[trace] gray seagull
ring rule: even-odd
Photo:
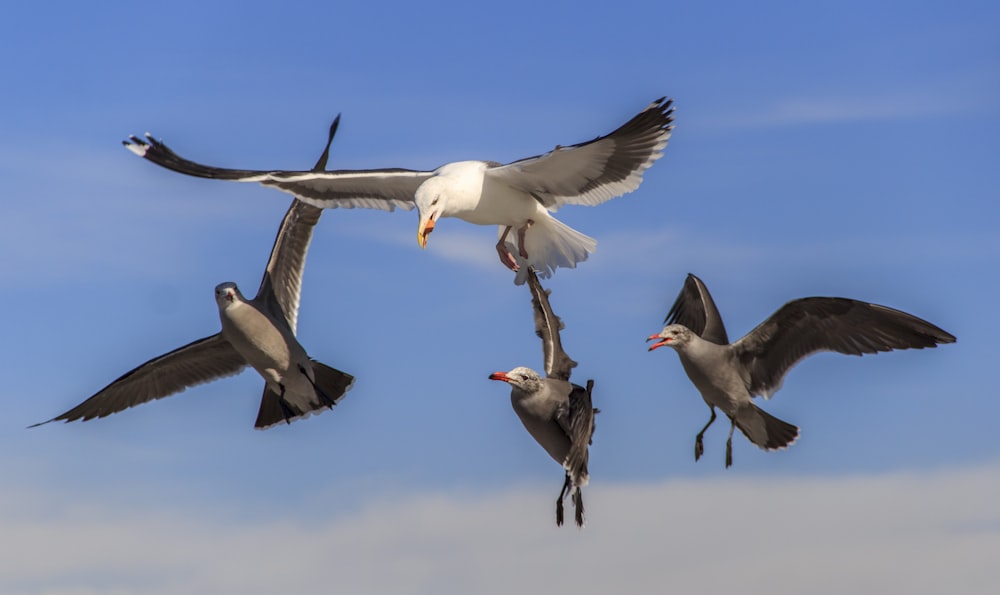
[[[853,355],[891,351],[895,349],[923,349],[957,341],[954,336],[928,322],[899,310],[851,299],[831,297],[807,297],[788,302],[739,341],[730,344],[720,314],[704,283],[696,276],[689,274],[682,290],[667,315],[664,329],[646,340],[657,340],[648,351],[665,346],[675,348],[686,373],[711,409],[711,417],[696,437],[695,460],[703,454],[703,435],[716,418],[715,407],[720,408],[732,421],[726,448],[726,468],[732,464],[732,435],[737,426],[752,443],[765,450],[781,449],[792,444],[798,436],[799,429],[764,412],[752,402],[752,397],[761,396],[767,399],[780,389],[785,374],[798,362],[810,355],[824,350]]]
[[[511,401],[513,408],[526,429],[551,457],[565,469],[564,483],[556,504],[556,524],[562,526],[564,517],[563,500],[569,494],[574,504],[576,525],[580,527],[584,525],[584,508],[581,489],[589,483],[588,461],[590,445],[595,428],[594,417],[598,410],[592,406],[593,380],[588,380],[585,388],[569,382],[571,371],[577,364],[562,349],[559,332],[564,324],[553,312],[548,299],[549,291],[543,289],[534,271],[530,269],[527,279],[531,291],[536,334],[542,339],[545,379],[533,370],[525,367],[517,367],[508,372],[494,372],[489,379],[507,382],[511,385]]]
[[[249,364],[266,380],[255,428],[262,429],[308,416],[325,408],[333,408],[353,385],[354,377],[311,359],[295,337],[302,279],[308,247],[322,210],[294,198],[280,226],[257,296],[247,301],[234,282],[218,284],[214,291],[222,327],[221,332],[193,342],[149,361],[128,372],[74,408],[46,422],[85,420],[103,417],[152,400],[169,396],[192,386],[237,374]],[[331,143],[339,123],[339,115],[331,126],[326,147],[314,169],[319,172],[325,167]]]
[[[227,169],[204,165],[182,158],[147,132],[144,139],[133,136],[123,144],[134,153],[165,168],[198,177],[257,183],[287,192],[315,206],[325,208],[419,209],[418,242],[422,249],[440,217],[456,217],[478,225],[499,225],[496,249],[504,266],[519,272],[514,281],[521,285],[528,276],[507,245],[508,235],[520,256],[545,278],[557,267],[574,267],[596,249],[596,241],[556,220],[550,213],[567,204],[596,205],[636,189],[642,181],[643,173],[661,156],[673,130],[673,102],[661,97],[613,132],[584,143],[556,147],[550,152],[505,164],[474,160],[449,163],[429,172],[397,168],[363,170],[307,171],[274,171]]]

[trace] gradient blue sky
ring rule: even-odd
[[[991,2],[687,3],[644,2],[466,3],[195,2],[9,5],[0,24],[0,169],[4,371],[0,513],[0,590],[11,593],[326,592],[444,593],[538,591],[551,585],[583,592],[734,589],[750,592],[864,592],[886,585],[931,593],[967,581],[958,592],[995,592],[994,554],[1000,547],[1000,448],[995,433],[1000,234],[1000,8]],[[662,94],[676,98],[676,131],[638,191],[597,207],[566,207],[558,217],[600,242],[592,259],[547,281],[578,382],[593,377],[600,416],[592,453],[587,530],[554,529],[551,515],[562,472],[527,435],[510,409],[507,387],[487,380],[489,372],[542,363],[527,293],[495,259],[495,230],[445,219],[422,252],[415,243],[416,214],[327,210],[317,229],[306,271],[298,336],[313,357],[357,376],[356,386],[336,411],[262,433],[252,429],[263,381],[251,371],[98,421],[23,429],[66,410],[140,362],[219,329],[212,288],[227,280],[255,289],[289,196],[264,188],[183,177],[135,158],[119,142],[148,130],[187,157],[222,167],[304,169],[315,163],[333,115],[344,113],[330,166],[431,168],[459,159],[513,160],[607,133]],[[858,358],[823,353],[797,366],[766,410],[803,428],[801,439],[788,451],[766,453],[736,437],[733,469],[722,469],[726,422],[708,431],[705,458],[695,464],[691,447],[709,411],[668,349],[648,354],[643,338],[657,330],[688,271],[706,281],[734,338],[742,335],[791,298],[827,294],[878,302],[926,318],[958,336],[955,346]]]

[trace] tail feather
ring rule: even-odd
[[[529,268],[533,267],[541,278],[549,278],[557,267],[575,268],[578,263],[586,260],[596,249],[596,240],[575,230],[549,215],[532,224],[525,234],[525,249],[528,255],[527,260],[520,256],[516,230],[508,234],[507,243],[520,267],[514,283],[520,285],[526,282]],[[504,228],[501,226],[497,234],[502,234]]]
[[[799,428],[772,416],[752,403],[748,403],[739,409],[734,420],[735,424],[750,441],[759,447],[768,450],[773,450],[787,447],[794,443],[799,435]]]
[[[353,376],[311,359],[317,400],[309,402],[307,406],[282,400],[280,395],[265,385],[258,415],[255,425],[256,429],[265,429],[281,423],[286,423],[307,417],[326,408],[332,408],[341,401],[354,382]]]

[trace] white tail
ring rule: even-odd
[[[525,246],[528,256],[526,261],[520,256],[516,230],[512,230],[505,241],[521,267],[514,282],[519,285],[526,283],[528,267],[533,267],[541,278],[548,278],[557,267],[574,268],[578,263],[586,260],[596,249],[596,240],[575,230],[549,215],[532,224],[525,234]],[[498,228],[498,237],[504,232],[504,225]]]

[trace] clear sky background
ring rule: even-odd
[[[1000,448],[996,383],[1000,240],[1000,8],[993,2],[684,3],[646,2],[467,3],[179,2],[15,3],[0,21],[0,130],[3,416],[0,422],[0,591],[7,593],[508,593],[513,592],[996,593],[1000,533]],[[508,386],[486,380],[492,371],[542,364],[528,294],[496,260],[494,229],[444,219],[421,252],[413,212],[327,211],[318,225],[306,269],[298,337],[313,357],[357,376],[355,387],[336,410],[263,433],[252,429],[264,381],[252,371],[97,421],[24,429],[64,411],[147,359],[219,330],[213,286],[231,280],[254,293],[289,197],[272,189],[184,177],[137,159],[119,141],[150,130],[184,156],[217,166],[305,170],[318,158],[332,117],[344,113],[329,166],[432,168],[461,158],[510,161],[608,133],[662,94],[676,98],[676,131],[638,191],[596,207],[565,207],[558,218],[599,241],[597,253],[575,270],[560,269],[548,282],[578,383],[593,377],[600,416],[592,448],[587,528],[554,527],[553,510],[563,472],[524,431],[510,407]],[[742,336],[789,299],[819,294],[877,302],[924,317],[959,337],[956,345],[858,358],[822,353],[795,367],[765,410],[802,428],[800,441],[786,451],[764,453],[737,435],[732,469],[722,468],[728,423],[721,420],[706,434],[706,455],[695,464],[692,441],[710,413],[669,349],[647,354],[644,337],[656,332],[689,271],[708,283],[733,338]]]

